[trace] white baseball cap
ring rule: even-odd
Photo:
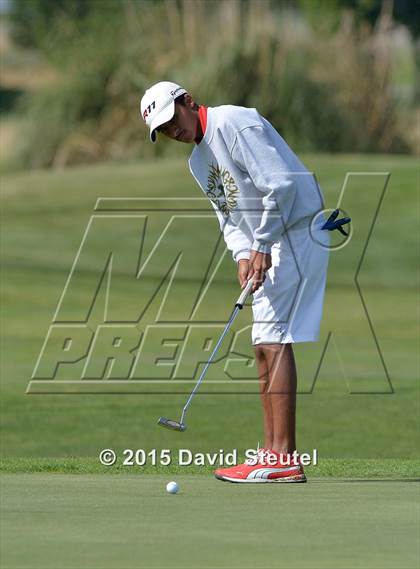
[[[146,91],[141,100],[140,107],[141,114],[146,124],[150,129],[150,139],[153,143],[156,142],[156,133],[155,129],[159,126],[170,120],[173,116],[175,111],[175,99],[179,96],[188,92],[183,88],[175,83],[167,81],[162,81],[155,84]]]

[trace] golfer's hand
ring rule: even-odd
[[[237,278],[238,276],[239,283],[242,289],[246,286],[247,281],[247,277],[249,270],[249,261],[246,259],[242,259],[238,261],[237,274]]]
[[[245,284],[249,279],[253,278],[253,285],[251,293],[255,292],[262,284],[265,279],[265,274],[268,269],[272,266],[271,254],[267,254],[251,250],[251,254],[250,258],[248,262],[248,274],[246,275]]]

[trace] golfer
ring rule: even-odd
[[[292,343],[318,341],[322,314],[328,262],[328,232],[320,229],[325,221],[322,212],[324,207],[322,194],[313,175],[309,172],[272,125],[253,108],[230,105],[211,107],[197,104],[186,90],[175,83],[163,81],[148,88],[141,100],[141,115],[150,130],[150,141],[157,142],[157,132],[180,142],[195,145],[189,159],[189,168],[196,181],[210,200],[217,215],[226,245],[236,262],[239,283],[243,289],[249,279],[253,279],[253,314],[252,339],[258,368],[264,423],[264,447],[259,449],[255,459],[233,467],[215,470],[218,479],[234,482],[306,482],[302,464],[296,456],[295,418],[297,377]]]

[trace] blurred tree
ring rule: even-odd
[[[408,27],[412,33],[414,37],[418,37],[420,34],[420,2],[415,0],[394,0],[394,10],[393,15],[394,19],[402,23]]]
[[[333,32],[339,27],[341,7],[343,0],[296,0],[295,3],[296,8],[300,11],[312,26],[321,31],[329,33]],[[277,4],[281,7],[283,0],[277,0]]]
[[[351,9],[354,13],[357,22],[367,22],[374,26],[381,12],[384,2],[389,2],[391,6],[392,14],[394,20],[408,27],[414,37],[417,37],[420,33],[420,2],[415,0],[295,0],[294,2],[290,0],[275,0],[275,5],[280,6],[295,7],[303,13],[311,22],[316,24],[319,27],[322,23],[324,28],[326,24],[334,29],[334,25],[337,23],[340,12],[343,8]]]
[[[372,25],[374,25],[381,11],[384,2],[388,2],[391,6],[393,19],[398,22],[407,26],[415,38],[420,34],[420,2],[413,0],[341,0],[342,5],[351,9],[355,12],[356,19],[368,21]]]
[[[11,35],[15,42],[23,47],[43,48],[56,23],[64,20],[75,23],[84,21],[94,13],[98,15],[104,12],[108,14],[110,9],[114,12],[122,10],[123,2],[111,0],[13,0],[10,11]]]
[[[75,19],[84,19],[90,11],[92,3],[87,0],[14,0],[11,6],[10,16],[12,37],[16,43],[24,47],[38,47],[42,39],[49,30],[55,19],[65,16]]]

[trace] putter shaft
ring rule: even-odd
[[[163,417],[159,419],[158,424],[167,428],[174,430],[178,430],[182,432],[186,430],[186,426],[184,422],[186,412],[191,403],[203,380],[210,364],[211,364],[223,340],[240,310],[242,309],[251,291],[253,284],[252,278],[250,279],[245,287],[242,291],[237,301],[230,317],[204,368],[194,388],[188,398],[183,408],[180,421],[171,420]]]
[[[239,306],[236,306],[224,330],[212,352],[202,372],[183,409],[180,422],[182,424],[184,424],[184,418],[187,410],[192,400],[199,388],[204,378],[206,373],[209,366],[212,362],[214,357],[218,350],[220,345],[222,342],[235,318],[240,309]]]

